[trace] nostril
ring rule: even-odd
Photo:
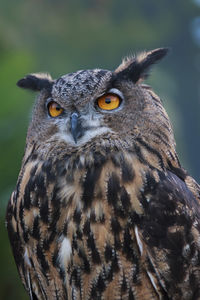
[[[77,119],[79,116],[77,112],[75,112],[71,114],[71,119]]]

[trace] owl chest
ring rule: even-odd
[[[142,172],[136,172],[137,163],[127,158],[122,164],[115,164],[112,159],[85,169],[64,170],[56,179],[51,176],[39,165],[35,170],[34,175],[23,190],[23,198],[18,202],[19,224],[22,239],[30,253],[30,258],[34,260],[38,270],[45,269],[43,273],[48,274],[48,279],[55,276],[55,272],[61,276],[61,283],[65,282],[68,290],[72,291],[72,287],[80,293],[91,293],[92,289],[97,290],[98,293],[103,293],[106,284],[110,288],[105,290],[112,295],[113,286],[117,286],[122,289],[123,279],[126,286],[138,278],[140,270],[140,263],[139,259],[140,251],[136,228],[137,223],[143,211],[139,196],[143,183]],[[22,178],[21,191],[24,183]]]
[[[59,252],[60,262],[60,267],[65,270],[66,276],[69,280],[68,284],[73,286],[79,290],[86,291],[96,290],[95,284],[99,281],[99,290],[103,289],[101,282],[110,286],[110,293],[114,285],[121,287],[123,276],[131,277],[130,281],[137,278],[139,270],[139,250],[135,230],[135,226],[142,211],[141,203],[138,197],[139,190],[142,184],[142,177],[140,174],[136,175],[130,164],[125,177],[125,170],[120,166],[116,167],[114,163],[110,161],[103,166],[94,166],[85,170],[81,174],[76,170],[69,181],[65,178],[61,186],[62,194],[62,198],[66,206],[62,211],[59,223],[64,225],[62,233],[62,239]]]
[[[132,222],[131,215],[141,215],[143,211],[139,198],[139,194],[144,182],[141,171],[139,169],[139,163],[130,156],[121,156],[117,159],[102,159],[86,168],[80,168],[76,166],[75,168],[64,168],[56,174],[56,169],[46,164],[39,164],[28,165],[25,170],[24,175],[19,185],[19,193],[20,197],[16,203],[19,221],[19,224],[22,228],[24,242],[26,242],[32,238],[42,244],[49,248],[51,243],[57,239],[58,244],[65,236],[69,239],[72,250],[78,247],[83,247],[87,246],[89,253],[92,249],[93,239],[99,249],[104,248],[107,241],[112,241],[112,244],[116,246],[121,243],[122,236],[126,226]]]

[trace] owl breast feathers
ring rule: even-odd
[[[166,49],[161,48],[126,59],[122,63],[115,71],[99,70],[83,70],[62,76],[57,81],[45,74],[30,74],[18,82],[18,86],[40,92],[34,107],[32,118],[27,135],[25,152],[17,184],[9,202],[6,217],[9,236],[14,256],[21,280],[31,299],[106,300],[193,299],[200,299],[200,187],[181,166],[176,153],[173,132],[168,116],[158,96],[142,81],[147,75],[150,67],[168,53]]]

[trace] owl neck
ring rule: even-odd
[[[101,142],[95,142],[84,146],[80,148],[71,147],[71,148],[64,143],[55,143],[50,147],[51,151],[45,149],[49,149],[45,143],[44,147],[35,143],[32,144],[26,149],[24,157],[24,165],[31,158],[32,160],[49,161],[53,164],[62,166],[62,165],[71,170],[80,167],[85,169],[90,168],[94,165],[99,165],[99,167],[109,160],[118,167],[123,165],[124,157],[128,158],[129,163],[131,164],[133,159],[141,164],[141,168],[146,167],[163,171],[181,168],[175,149],[175,144],[167,142],[166,140],[153,141],[137,135],[134,140],[123,143],[123,141],[119,140],[105,139],[101,139]]]

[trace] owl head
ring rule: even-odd
[[[148,52],[144,52],[137,56],[125,59],[115,71],[111,71],[99,69],[89,70],[82,70],[61,76],[58,80],[53,80],[48,74],[31,74],[18,81],[18,86],[40,92],[34,107],[32,119],[28,132],[27,139],[27,145],[34,144],[44,153],[49,151],[49,146],[60,147],[64,147],[68,151],[77,151],[91,145],[95,148],[98,145],[103,145],[115,149],[120,147],[131,149],[136,140],[140,140],[153,147],[158,146],[163,153],[172,150],[175,146],[172,129],[167,115],[158,96],[154,94],[149,86],[143,84],[143,80],[147,77],[150,67],[164,57],[168,50],[165,48],[161,48]]]

